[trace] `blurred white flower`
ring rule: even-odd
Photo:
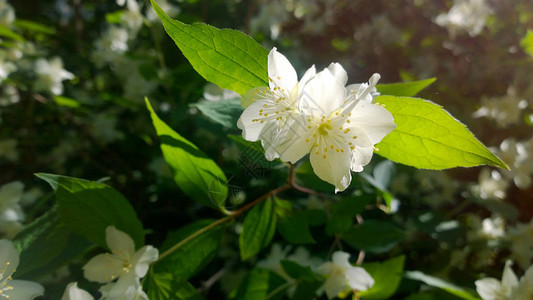
[[[12,244],[9,240],[2,239],[0,242],[0,295],[7,299],[26,300],[31,300],[38,296],[42,296],[44,293],[44,288],[39,284],[34,282],[23,280],[13,280],[12,276],[19,264],[19,254]]]
[[[305,248],[300,246],[301,247],[297,247],[293,253],[287,257],[287,260],[292,261],[302,266],[306,267],[310,267],[314,269],[321,265],[323,262],[320,258],[316,257],[312,257],[310,252]]]
[[[531,238],[533,235],[533,219],[527,224],[522,223],[518,223],[515,227],[509,229],[507,235],[510,242],[511,257],[524,269],[531,265],[531,260],[533,257],[533,251],[530,250],[533,249],[533,239]]]
[[[474,192],[479,195],[480,198],[485,199],[497,199],[501,200],[505,198],[507,189],[509,186],[509,182],[505,179],[502,176],[498,171],[487,168],[483,168],[479,174],[478,183],[474,188]]]
[[[219,86],[212,83],[209,83],[204,86],[203,92],[203,96],[205,100],[210,101],[216,101],[232,99],[239,98],[240,96],[239,94],[231,90],[220,88]]]
[[[492,12],[492,10],[489,6],[486,0],[455,0],[454,4],[449,11],[436,17],[435,22],[439,25],[447,28],[449,33],[453,39],[457,33],[467,31],[471,37],[479,35],[483,29],[487,18]]]
[[[19,155],[16,148],[17,148],[17,140],[13,139],[6,139],[4,140],[0,140],[0,158],[4,158],[8,161],[13,162],[17,160],[18,160]]]
[[[483,300],[493,300],[530,299],[528,298],[511,298],[511,295],[518,284],[518,280],[517,277],[511,268],[511,261],[507,261],[505,265],[501,281],[494,278],[484,278],[476,281],[475,283],[477,292]]]
[[[507,163],[511,170],[503,170],[502,175],[508,179],[513,181],[518,188],[523,189],[527,189],[532,184],[533,166],[533,161],[530,156],[525,143],[516,141],[514,138],[506,138],[500,145],[498,150],[491,149],[500,156],[503,161]]]
[[[8,27],[15,21],[15,11],[13,7],[6,1],[8,0],[0,0],[0,25],[2,25]]]
[[[526,300],[533,299],[533,265],[529,266],[525,273],[521,278],[517,286],[512,294],[511,299],[524,299]]]
[[[70,282],[66,287],[63,295],[61,299],[62,300],[93,300],[94,298],[86,291],[77,287],[77,282]]]
[[[279,1],[275,0],[276,1],[266,1],[260,5],[259,13],[250,20],[250,29],[252,33],[262,32],[269,33],[272,40],[276,40],[280,35],[283,24],[289,20],[290,15],[286,8],[284,4]]]
[[[97,66],[101,67],[107,64],[116,60],[118,56],[120,56],[128,50],[128,44],[129,34],[127,30],[117,26],[111,25],[113,26],[109,26],[102,36],[96,40],[95,45],[95,49],[91,56],[91,57]]]
[[[485,117],[494,120],[498,126],[503,127],[518,123],[521,119],[521,112],[528,106],[528,102],[524,99],[521,98],[516,95],[516,89],[513,87],[509,87],[505,96],[499,97],[483,97],[481,100],[481,107],[471,115],[476,118]]]
[[[119,140],[123,139],[124,135],[121,131],[117,130],[116,125],[118,120],[115,116],[108,114],[100,113],[102,114],[96,114],[90,123],[89,130],[94,137],[101,141],[105,143],[110,143]]]
[[[281,265],[281,260],[287,259],[287,255],[291,248],[286,246],[284,250],[281,245],[277,243],[272,245],[270,253],[266,257],[265,259],[258,261],[257,266],[261,268],[267,269],[272,271],[286,279],[291,279],[284,271]]]
[[[22,228],[21,222],[24,220],[25,216],[19,203],[23,193],[24,186],[20,181],[15,181],[3,185],[0,189],[0,233],[2,233],[4,237],[13,238]]]
[[[326,262],[316,269],[315,271],[319,274],[326,276],[326,281],[320,290],[324,290],[330,299],[335,297],[340,293],[351,289],[359,291],[364,291],[370,288],[374,285],[374,281],[368,272],[362,268],[352,266],[349,261],[350,254],[340,251],[333,252],[332,262]]]
[[[173,17],[177,16],[180,12],[181,11],[179,7],[171,3],[167,0],[158,0],[157,3],[159,6],[168,16]],[[151,6],[147,9],[146,14],[146,16],[149,21],[154,22],[159,22],[159,19],[152,6]]]
[[[121,23],[125,28],[129,30],[129,38],[134,39],[137,35],[139,31],[143,24],[143,20],[144,18],[141,12],[139,3],[135,0],[127,0],[126,7],[128,8],[123,13],[121,17]]]
[[[4,84],[0,95],[0,106],[6,106],[17,103],[20,101],[20,95],[15,85],[13,84]]]
[[[102,287],[100,291],[105,295],[106,299],[127,300],[133,299],[138,295],[142,296],[143,292],[140,286],[140,278],[145,276],[151,263],[157,260],[158,256],[158,250],[150,245],[144,246],[135,252],[134,242],[130,236],[112,226],[106,227],[106,242],[112,253],[100,254],[94,257],[83,266],[84,275],[88,280],[108,284]],[[117,282],[112,282],[117,278]]]
[[[7,79],[9,74],[16,71],[17,70],[17,66],[8,59],[8,53],[4,51],[0,51],[0,83],[1,83],[6,79]]]
[[[34,89],[37,91],[43,91],[50,92],[55,95],[61,95],[63,92],[63,87],[62,80],[70,80],[74,78],[73,74],[63,69],[63,63],[62,59],[58,57],[55,57],[49,60],[42,58],[37,59],[35,66],[35,70],[37,77],[36,81],[34,83]]]

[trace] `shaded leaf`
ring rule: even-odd
[[[365,299],[388,299],[394,294],[400,283],[403,276],[403,271],[405,259],[405,256],[400,256],[388,260],[384,262],[368,263],[363,264],[363,268],[371,275],[375,282],[373,286],[366,291],[359,292],[359,295]]]
[[[403,231],[399,229],[394,225],[388,222],[373,220],[368,220],[361,224],[356,226],[343,234],[342,239],[352,247],[374,253],[382,253],[387,251],[394,247],[403,237]]]
[[[421,281],[430,286],[439,288],[444,290],[454,295],[463,299],[472,300],[480,300],[474,294],[462,288],[436,277],[431,276],[423,273],[419,271],[408,271],[404,273],[406,278],[414,280]]]
[[[237,129],[237,121],[243,111],[243,109],[240,103],[240,99],[227,99],[229,100],[211,101],[206,101],[204,100],[190,105],[190,106],[198,108],[204,115],[216,122],[228,128]]]
[[[276,214],[271,200],[267,199],[254,207],[247,214],[243,222],[242,231],[239,237],[239,243],[241,259],[245,260],[258,253],[258,252],[269,244],[275,232],[276,226]]]
[[[278,222],[278,230],[281,235],[289,242],[295,244],[299,244],[316,243],[311,235],[305,214],[302,212],[297,212],[295,213],[281,218]]]

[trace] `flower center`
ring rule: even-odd
[[[328,122],[323,122],[325,123],[321,123],[318,128],[318,132],[322,135],[329,135],[329,132],[332,128],[331,124]]]

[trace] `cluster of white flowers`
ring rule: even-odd
[[[0,297],[5,299],[28,300],[34,299],[35,297],[42,296],[44,292],[44,288],[39,284],[34,282],[23,280],[13,280],[12,276],[19,264],[19,254],[10,241],[3,238],[0,242]]]
[[[6,1],[8,0],[0,0],[0,25],[1,25],[9,27],[15,20],[15,13],[14,8]]]
[[[25,215],[19,203],[22,198],[24,186],[21,182],[15,181],[16,182],[11,182],[4,185],[0,188],[0,236],[10,239],[14,237],[22,228],[22,223],[25,219]]]
[[[336,192],[345,190],[351,182],[351,171],[360,172],[371,160],[375,144],[379,142],[395,128],[393,117],[385,108],[372,102],[376,84],[381,76],[374,74],[368,83],[347,85],[347,74],[340,64],[333,63],[318,74],[313,66],[307,70],[299,82],[296,72],[288,60],[274,48],[268,54],[268,65],[269,87],[254,88],[241,97],[245,109],[238,121],[238,127],[243,130],[243,138],[249,141],[256,141],[260,140],[265,150],[265,156],[269,161],[278,158],[286,162],[295,163],[309,153],[312,167],[319,178],[334,185]]]
[[[511,268],[513,262],[507,261],[504,268],[501,281],[495,278],[484,278],[476,281],[475,283],[477,292],[483,300],[524,300],[533,298],[533,266],[530,266],[526,271],[523,277],[519,279]]]
[[[63,86],[62,81],[67,80],[73,79],[74,75],[63,68],[63,60],[59,57],[55,57],[49,60],[43,58],[39,58],[35,63],[35,70],[37,77],[36,81],[34,83],[34,90],[39,91],[50,92],[55,95],[61,95],[63,92]]]
[[[529,237],[533,236],[533,219],[528,223],[519,223],[514,226],[508,230],[507,234],[507,238],[510,242],[511,257],[524,269],[530,265],[533,257],[533,252],[530,250],[533,249],[533,240]]]
[[[325,280],[324,285],[316,292],[320,294],[325,291],[329,299],[335,298],[339,294],[351,289],[359,291],[364,291],[373,286],[374,281],[370,275],[361,267],[355,267],[349,262],[350,254],[345,252],[339,251],[334,252],[332,256],[332,261],[323,262],[318,258],[311,256],[308,250],[302,247],[296,248],[292,255],[288,255],[290,247],[283,248],[278,244],[273,244],[269,255],[265,259],[258,262],[256,266],[271,270],[289,282],[295,282],[291,277],[285,273],[281,264],[282,259],[294,262],[305,267],[309,267],[317,274],[324,276]],[[294,285],[292,289],[287,290],[289,295],[294,292]]]
[[[479,118],[480,117],[485,117],[494,120],[499,127],[506,127],[512,124],[515,124],[521,121],[521,113],[528,105],[528,101],[518,96],[515,88],[511,87],[507,90],[507,94],[501,97],[485,97],[481,99],[481,107],[477,111],[473,113],[473,117]]]
[[[438,15],[435,19],[435,23],[443,27],[446,27],[451,37],[454,38],[458,32],[467,32],[472,37],[479,35],[485,26],[487,17],[493,12],[486,0],[455,0],[454,4],[448,12]]]

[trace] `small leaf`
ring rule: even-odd
[[[417,81],[397,83],[385,84],[379,84],[376,86],[377,90],[381,95],[402,96],[408,97],[412,97],[419,93],[422,90],[434,82],[437,78],[431,78]]]
[[[211,261],[214,257],[219,247],[223,232],[225,228],[224,226],[219,226],[209,230],[196,237],[168,256],[163,259],[156,267],[158,271],[167,272],[172,274],[177,278],[181,278],[186,280],[195,274]],[[174,232],[169,233],[168,237],[163,243],[160,249],[162,253],[190,235],[213,222],[213,220],[203,219],[190,224]]]
[[[416,98],[385,96],[380,96],[377,101],[384,106],[393,116],[397,127],[382,140],[375,148],[379,148],[376,153],[395,162],[419,168],[438,170],[457,167],[468,167],[482,165],[491,165],[508,169],[507,165],[488,150],[464,125],[454,118],[440,106],[426,100]]]
[[[421,281],[430,286],[439,288],[444,290],[454,295],[463,299],[472,300],[479,300],[479,298],[474,296],[472,293],[462,288],[436,277],[431,276],[423,273],[419,271],[408,271],[404,273],[406,278],[414,280]]]
[[[532,57],[533,57],[533,30],[528,30],[526,34],[522,39],[520,42],[520,44],[526,53]]]
[[[316,243],[311,235],[305,214],[302,212],[295,212],[297,213],[280,218],[278,225],[278,230],[281,235],[289,242],[295,244],[299,244]]]
[[[239,240],[240,252],[242,260],[245,260],[258,253],[258,252],[269,244],[275,232],[276,226],[276,214],[271,200],[267,199],[254,207],[251,211],[248,212],[243,222],[242,232],[240,235]]]
[[[297,279],[301,279],[305,281],[314,281],[319,279],[309,266],[304,267],[295,262],[288,260],[281,260],[280,263],[283,268],[284,271],[292,278]]]
[[[196,289],[188,282],[182,279],[176,279],[171,273],[157,273],[149,275],[144,287],[147,292],[148,298],[152,300],[198,300],[203,299]]]
[[[223,88],[230,89],[242,95],[252,88],[268,85],[267,64],[268,51],[247,35],[237,30],[225,29],[220,29],[201,23],[196,23],[189,25],[172,19],[157,5],[156,1],[151,0],[152,6],[162,22],[167,33],[174,41],[197,72],[207,80]]]
[[[376,283],[368,290],[359,292],[360,296],[365,299],[389,299],[394,294],[400,283],[402,278],[405,259],[405,256],[400,256],[388,260],[384,262],[366,263],[362,266],[372,277]]]
[[[190,198],[208,206],[216,208],[224,206],[228,192],[227,180],[225,175],[215,162],[206,155],[193,144],[174,131],[155,114],[148,100],[146,100],[147,107],[150,112],[153,124],[161,141],[161,147],[165,160],[170,166],[174,173],[174,180],[178,185]]]
[[[243,109],[240,103],[240,99],[227,99],[229,100],[211,101],[206,101],[204,100],[190,105],[190,106],[198,108],[203,114],[211,119],[216,122],[228,128],[235,129],[237,128],[237,121],[243,111]]]
[[[32,21],[19,19],[17,18],[18,19],[14,21],[14,26],[20,29],[21,29],[37,33],[52,35],[56,33],[56,30],[50,27]]]
[[[118,229],[127,233],[134,240],[137,247],[138,248],[144,245],[144,236],[143,227],[130,203],[118,192],[112,188],[102,183],[75,178],[49,174],[40,173],[35,175],[48,182],[54,190],[58,203],[60,220],[66,227],[105,248],[107,248],[105,237],[105,230],[108,226],[113,225]]]
[[[244,278],[237,290],[235,298],[239,300],[248,300],[265,299],[268,293],[269,287],[269,283],[272,273],[268,270],[259,268],[255,268],[248,274]]]
[[[18,41],[24,41],[25,39],[21,36],[14,32],[10,29],[7,27],[3,25],[0,25],[0,36],[12,39]]]
[[[403,232],[391,223],[377,220],[367,220],[362,224],[358,225],[342,235],[342,239],[352,247],[374,253],[381,253],[391,250],[403,237]]]
[[[72,108],[76,108],[80,107],[80,103],[76,100],[71,98],[60,96],[54,96],[54,100],[58,105]]]

